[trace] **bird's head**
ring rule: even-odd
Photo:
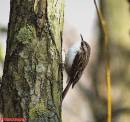
[[[86,41],[84,41],[83,37],[80,33],[81,39],[81,49],[90,54],[90,51],[91,49],[89,45]]]

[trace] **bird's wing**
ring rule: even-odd
[[[70,82],[72,82],[72,87],[74,87],[74,86],[78,81],[81,77],[82,73],[86,66],[86,62],[85,64],[86,60],[86,57],[82,57],[85,55],[83,53],[79,51],[76,55],[73,62],[71,69],[70,76]]]

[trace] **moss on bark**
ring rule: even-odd
[[[0,90],[1,99],[0,102],[0,112],[3,117],[23,117],[33,119],[42,119],[46,122],[50,121],[55,122],[61,122],[61,103],[62,83],[62,79],[61,56],[61,39],[60,34],[63,28],[63,19],[64,1],[62,0],[18,0],[11,0],[11,7],[9,24],[8,29],[7,49],[6,54],[4,67],[4,71],[2,81],[2,86]]]

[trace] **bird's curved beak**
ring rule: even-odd
[[[81,40],[84,41],[83,38],[82,34],[80,34]]]

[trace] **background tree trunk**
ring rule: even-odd
[[[130,56],[129,58],[130,50],[130,22],[129,5],[128,0],[100,0],[100,4],[102,11],[103,15],[105,18],[108,26],[110,47],[110,59],[112,82],[112,121],[115,122],[124,122],[129,120],[130,118],[129,113],[130,115],[130,91],[129,87],[130,81],[130,72],[129,68]],[[106,121],[107,113],[106,107],[107,105],[106,90],[104,67],[105,69],[104,62],[104,41],[103,34],[104,33],[100,32],[99,47],[97,62],[95,66],[94,68],[93,66],[93,77],[92,77],[96,87],[98,94],[98,98],[95,100],[99,107],[96,107],[93,105],[94,114],[96,119],[96,122],[104,122]],[[103,109],[100,108],[102,107]]]
[[[36,120],[42,118],[42,121],[47,122],[51,121],[52,122],[61,122],[61,107],[62,79],[61,56],[61,35],[63,28],[63,24],[64,0],[11,0],[10,4],[11,6],[10,14],[10,18],[8,28],[7,47],[3,74],[1,87],[0,92],[0,112],[1,116],[6,117],[21,117],[28,118]]]

